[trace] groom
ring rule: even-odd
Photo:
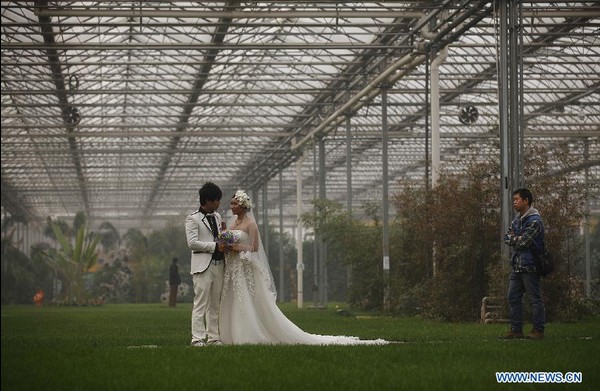
[[[207,182],[199,190],[200,207],[198,211],[187,216],[185,224],[188,247],[192,250],[191,261],[191,273],[193,277],[194,295],[191,322],[192,346],[199,347],[208,344],[221,344],[218,327],[218,318],[224,274],[224,254],[225,248],[221,245],[217,245],[216,241],[222,221],[221,216],[215,212],[219,207],[222,196],[222,191],[217,185],[211,182]]]

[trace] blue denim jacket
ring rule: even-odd
[[[544,227],[541,217],[536,209],[530,208],[523,217],[518,216],[512,221],[510,231],[505,235],[504,242],[513,248],[511,259],[511,264],[514,271],[534,271],[535,265],[535,256],[540,250],[544,248]]]

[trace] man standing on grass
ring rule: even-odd
[[[524,338],[523,331],[523,313],[522,298],[526,293],[533,309],[533,329],[527,337],[533,339],[540,339],[544,338],[545,320],[545,309],[541,293],[540,276],[536,270],[535,261],[536,250],[544,248],[544,226],[539,212],[531,206],[533,199],[532,192],[524,187],[513,192],[513,207],[518,213],[517,217],[513,220],[508,232],[504,238],[504,242],[512,248],[511,262],[512,270],[510,275],[508,295],[510,314],[510,330],[502,338],[511,339]]]
[[[221,345],[218,324],[218,320],[224,274],[224,256],[225,246],[216,242],[222,223],[222,218],[217,212],[222,196],[222,191],[217,185],[211,182],[206,182],[199,190],[200,207],[198,211],[187,216],[185,224],[188,247],[191,251],[191,273],[193,277],[194,295],[192,311],[191,328],[192,337],[191,346],[200,347],[209,344]]]

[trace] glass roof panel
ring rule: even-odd
[[[464,170],[463,160],[477,150],[480,158],[498,156],[501,22],[498,11],[490,1],[456,2],[407,0],[384,2],[187,2],[80,2],[76,1],[2,2],[2,215],[17,215],[39,223],[49,216],[71,219],[79,209],[85,211],[94,225],[108,220],[123,230],[132,227],[150,229],[168,219],[180,217],[197,207],[197,189],[208,179],[230,192],[239,187],[255,193],[267,188],[271,216],[283,205],[286,224],[296,225],[296,166],[301,158],[304,204],[316,195],[316,138],[324,137],[327,197],[346,202],[346,117],[351,131],[352,197],[356,205],[381,196],[382,88],[387,92],[386,109],[389,132],[390,192],[395,191],[401,182],[423,183],[425,179],[427,131],[431,124],[429,97],[431,63],[427,67],[427,48],[432,61],[443,45],[449,52],[439,68],[441,159],[447,171]],[[567,145],[575,160],[588,168],[588,180],[594,190],[593,210],[599,211],[600,155],[600,3],[588,1],[549,2],[523,1],[522,109],[526,141],[550,146]],[[458,114],[466,105],[477,109],[477,121],[465,125]],[[285,187],[279,200],[279,174]]]

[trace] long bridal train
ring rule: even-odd
[[[380,345],[390,343],[382,339],[372,340],[361,340],[357,337],[320,335],[312,334],[303,331],[285,316],[278,307],[276,303],[275,292],[270,271],[266,269],[269,265],[261,259],[260,252],[230,252],[226,258],[226,266],[219,321],[219,325],[221,340],[224,344],[297,344],[320,345]],[[249,243],[249,234],[241,230],[233,230],[234,234],[239,237],[239,243]]]

